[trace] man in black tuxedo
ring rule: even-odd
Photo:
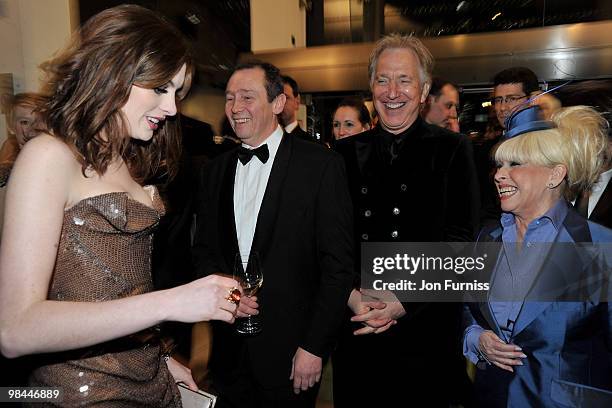
[[[466,136],[425,122],[419,115],[420,105],[426,100],[430,87],[433,58],[425,46],[416,38],[394,34],[380,40],[371,54],[369,72],[374,105],[379,117],[379,127],[337,142],[337,150],[345,157],[355,212],[356,242],[412,242],[471,241],[477,226],[479,194],[471,144]],[[378,333],[391,319],[398,322],[382,333],[355,337],[349,330],[343,338],[334,359],[334,404],[336,408],[360,406],[409,406],[446,407],[468,397],[460,395],[469,385],[460,348],[461,305],[450,303],[413,303],[387,302],[384,309],[360,306],[358,293],[352,292],[350,304],[353,311],[364,310],[355,318],[367,327],[351,327],[361,333]]]
[[[240,299],[238,318],[259,314],[264,331],[251,337],[237,335],[234,325],[213,325],[213,345],[210,367],[213,389],[219,394],[218,407],[314,407],[322,366],[337,338],[344,310],[354,279],[352,231],[352,209],[342,158],[329,149],[285,134],[276,119],[286,101],[278,68],[266,63],[250,63],[238,67],[229,80],[226,91],[226,114],[242,146],[213,160],[203,173],[194,254],[196,269],[202,275],[218,273],[231,274],[236,253],[258,251],[265,282],[257,297]]]
[[[280,115],[280,122],[286,133],[304,140],[315,141],[312,137],[307,134],[299,125],[297,118],[297,113],[299,109],[301,100],[300,97],[299,88],[297,82],[290,76],[283,75],[281,76],[283,83],[283,92],[286,97],[286,103]]]
[[[604,156],[604,164],[602,172],[590,191],[584,192],[576,199],[575,206],[580,214],[589,220],[612,229],[612,134],[608,128],[608,144]]]

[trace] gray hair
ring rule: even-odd
[[[430,83],[434,65],[434,59],[432,55],[425,45],[420,40],[413,36],[398,34],[400,33],[394,33],[384,37],[379,40],[370,55],[368,70],[370,85],[373,83],[379,56],[387,49],[410,49],[415,55],[419,64],[420,79],[423,84]]]

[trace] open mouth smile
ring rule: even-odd
[[[499,187],[498,188],[498,192],[501,200],[504,200],[514,195],[518,190],[516,187],[512,186],[501,186]]]

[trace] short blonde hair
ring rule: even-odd
[[[434,65],[434,59],[431,53],[423,43],[414,36],[404,35],[398,33],[395,33],[382,37],[376,44],[370,55],[368,72],[369,76],[370,86],[373,82],[377,63],[382,52],[388,49],[407,49],[412,51],[418,60],[420,77],[422,84],[430,83]]]
[[[607,141],[606,131],[607,123],[603,117],[592,108],[585,106],[574,106],[561,109],[553,114],[551,119],[556,128],[526,133],[505,141],[499,145],[495,152],[495,159],[498,163],[505,162],[529,163],[549,167],[557,165],[564,165],[567,169],[566,184],[561,192],[568,201],[572,200],[582,191],[589,190],[597,180],[602,169]]]

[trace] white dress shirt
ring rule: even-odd
[[[268,145],[269,153],[269,157],[266,163],[262,163],[255,155],[245,166],[238,159],[235,177],[233,200],[237,238],[239,249],[241,254],[246,254],[250,253],[256,227],[259,212],[264,196],[276,153],[281,142],[283,134],[280,124],[275,131],[262,143],[258,146],[253,147],[243,144],[241,145],[248,149],[254,149],[264,144]]]
[[[289,124],[290,125],[285,126],[285,130],[287,133],[291,133],[298,125],[298,121],[296,120]]]
[[[593,185],[589,199],[588,212],[588,218],[596,206],[607,185],[612,177],[612,169],[610,169],[600,174],[600,175],[596,183]]]

